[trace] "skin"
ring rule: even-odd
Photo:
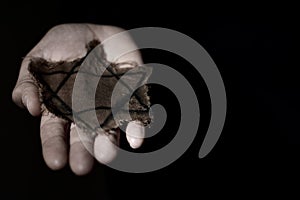
[[[105,164],[113,160],[116,155],[117,151],[112,143],[118,144],[118,140],[120,132],[118,129],[116,136],[108,135],[98,135],[94,141],[89,139],[83,141],[79,139],[78,133],[75,124],[71,124],[67,121],[51,114],[41,113],[41,105],[38,94],[38,88],[32,79],[27,69],[31,57],[41,57],[49,61],[71,61],[86,55],[86,44],[93,39],[97,39],[103,41],[107,38],[124,30],[117,27],[88,24],[64,24],[53,27],[31,51],[27,55],[23,60],[17,82],[12,94],[12,99],[19,107],[27,109],[32,116],[41,116],[40,130],[40,134],[44,160],[49,167],[54,170],[58,170],[64,167],[68,162],[73,172],[78,175],[84,175],[91,171],[94,161],[94,157],[87,151],[86,147],[93,150],[95,158],[100,162]],[[105,52],[109,61],[118,63],[132,61],[142,64],[142,60],[139,52],[135,51],[117,58],[118,52],[118,46],[122,45],[123,47],[135,45],[129,36],[117,41],[112,41],[103,46]],[[140,147],[143,141],[143,137],[145,132],[144,127],[135,122],[131,122],[127,127],[126,132],[126,137],[131,147],[136,148]],[[121,66],[125,68],[131,66]]]

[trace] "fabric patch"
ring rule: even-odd
[[[76,117],[76,124],[89,132],[97,132],[98,125],[107,132],[118,127],[124,121],[131,121],[125,116],[126,100],[126,96],[118,98],[115,102],[111,102],[111,98],[113,90],[119,80],[123,75],[126,80],[133,84],[138,84],[147,81],[151,73],[151,69],[138,70],[129,68],[119,68],[120,63],[108,63],[103,48],[97,47],[100,48],[100,62],[97,62],[97,70],[104,71],[99,81],[99,76],[96,72],[90,71],[86,72],[78,70],[86,57],[79,58],[71,62],[62,61],[56,62],[51,62],[41,58],[32,58],[28,68],[33,77],[40,89],[40,97],[43,107],[50,112],[57,116],[68,120],[74,123],[74,113]],[[148,86],[144,85],[131,93],[130,100],[127,104],[127,109],[129,106],[129,112],[132,119],[139,121],[146,126],[152,121],[149,115],[150,102],[148,94]],[[79,83],[82,94],[78,100],[87,101],[85,97],[90,95],[89,81],[98,80],[95,96],[95,106],[91,107],[83,108],[79,110],[72,110],[72,93],[76,76],[78,71],[87,77]],[[87,54],[99,44],[99,41],[93,40],[87,46]],[[95,113],[95,109],[98,122],[94,122],[88,117],[90,111]],[[126,88],[126,83],[120,83],[125,85],[119,92],[123,94],[129,94]],[[117,120],[113,118],[112,109],[112,105],[117,112]],[[123,120],[120,116],[124,116]],[[127,71],[128,73],[124,75]]]

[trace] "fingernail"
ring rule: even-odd
[[[128,124],[126,131],[127,135],[132,137],[136,139],[143,139],[145,135],[145,130],[144,126],[142,126],[140,122],[132,122]]]
[[[136,138],[130,137],[128,137],[128,140],[131,147],[135,149],[141,146],[141,145],[143,141],[143,139]]]

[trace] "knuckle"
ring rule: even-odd
[[[66,142],[66,138],[62,135],[53,135],[55,136],[51,136],[45,137],[41,139],[42,145],[44,148],[53,146],[54,143],[60,142],[64,143]]]
[[[67,139],[67,135],[66,134],[68,125],[67,121],[65,121],[61,119],[56,117],[48,116],[47,117],[43,116],[41,121],[40,130],[40,137],[41,135],[42,144],[46,143],[50,139],[56,138],[57,139],[61,138],[61,139],[65,140]]]

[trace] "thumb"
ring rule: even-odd
[[[40,115],[41,111],[41,104],[39,99],[38,88],[30,77],[27,77],[20,81],[20,79],[17,83],[13,91],[12,96],[13,101],[20,107],[24,108],[25,106],[31,115],[36,116]]]

